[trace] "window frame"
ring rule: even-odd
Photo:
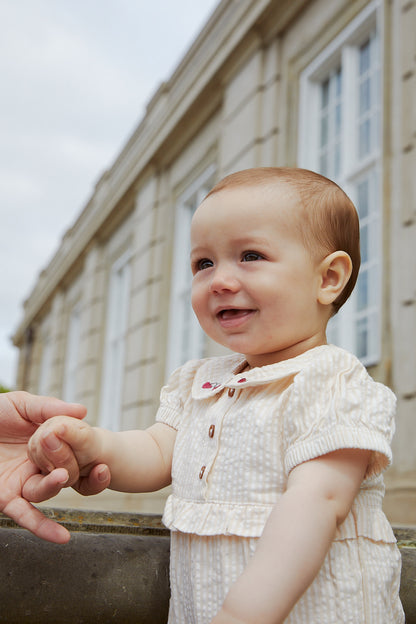
[[[79,302],[72,306],[69,317],[68,324],[65,358],[62,393],[63,400],[70,402],[76,401],[77,397],[77,376],[79,361],[79,351],[81,335],[81,304]]]
[[[372,185],[370,200],[371,217],[367,221],[360,216],[361,232],[368,226],[371,230],[371,258],[369,264],[362,262],[357,285],[349,300],[330,322],[328,328],[328,339],[356,353],[366,366],[377,364],[381,358],[382,272],[383,268],[382,245],[382,208],[381,204],[382,168],[382,76],[383,22],[382,3],[378,0],[373,0],[322,50],[304,70],[300,77],[300,91],[298,157],[299,166],[320,172],[320,163],[318,159],[320,142],[320,99],[323,81],[338,68],[342,67],[343,116],[341,129],[342,161],[339,175],[327,175],[340,185],[352,199],[360,213],[358,202],[358,187],[367,177]],[[374,74],[380,97],[375,100],[373,123],[378,129],[378,143],[367,156],[358,160],[358,104],[359,50],[367,41],[378,47]],[[374,275],[368,293],[372,300],[365,310],[358,310],[358,290],[370,269]],[[360,325],[366,324],[365,340],[366,350],[362,351],[359,332]]]
[[[42,338],[42,350],[38,381],[38,388],[37,393],[44,396],[50,394],[51,388],[51,379],[53,356],[53,343],[50,334],[45,331]]]
[[[122,426],[122,405],[125,365],[125,350],[128,328],[129,308],[131,293],[131,250],[128,249],[112,263],[109,273],[107,300],[107,315],[105,329],[103,368],[101,377],[100,418],[100,426],[115,431],[120,430]]]
[[[167,379],[171,373],[182,364],[191,359],[198,359],[204,357],[205,351],[206,338],[190,305],[190,299],[192,276],[190,265],[190,242],[189,235],[192,216],[194,211],[213,185],[216,168],[215,164],[211,164],[196,178],[178,198],[175,208],[175,222],[173,242],[173,255],[171,281],[171,290],[169,310],[168,344],[165,375]],[[187,326],[189,330],[188,348],[184,347],[182,340]],[[182,311],[187,307],[186,314]]]

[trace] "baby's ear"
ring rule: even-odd
[[[320,266],[321,281],[318,296],[319,303],[326,305],[330,305],[336,300],[343,290],[347,283],[351,275],[352,269],[352,262],[350,257],[345,251],[336,251],[327,256],[322,262]]]

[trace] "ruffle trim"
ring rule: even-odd
[[[396,539],[392,529],[384,513],[381,509],[376,509],[372,508],[364,510],[354,503],[351,511],[343,523],[337,530],[334,541],[341,541],[358,537],[364,537],[370,539],[375,542],[395,543]]]
[[[181,499],[171,494],[167,501],[162,521],[169,530],[206,536],[217,535],[233,535],[243,537],[260,537],[262,533],[266,522],[273,508],[273,504],[257,505],[247,505],[228,503],[203,502],[202,503]],[[391,543],[397,542],[389,522],[380,508],[364,506],[359,500],[354,502],[352,510],[342,525],[337,529],[335,541],[353,539],[360,536],[376,541]]]
[[[273,507],[271,504],[257,505],[247,505],[235,503],[198,502],[185,500],[171,494],[166,503],[162,522],[171,530],[200,535],[235,535],[243,537],[255,537],[260,536]]]

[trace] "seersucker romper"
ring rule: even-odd
[[[290,360],[246,371],[244,356],[236,355],[189,362],[173,373],[167,385],[162,390],[157,420],[177,429],[172,468],[172,493],[166,504],[163,521],[171,531],[171,594],[169,624],[209,624],[219,609],[229,588],[241,573],[255,548],[271,510],[285,490],[289,473],[298,464],[342,448],[361,448],[373,451],[366,477],[346,519],[340,527],[318,575],[284,622],[289,624],[403,624],[404,616],[399,597],[401,559],[393,532],[382,510],[384,490],[382,472],[391,461],[390,445],[394,429],[395,396],[387,387],[373,381],[359,361],[345,350],[325,344]]]

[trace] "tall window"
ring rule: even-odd
[[[128,322],[128,317],[130,294],[130,252],[126,252],[111,266],[108,295],[106,332],[101,394],[100,425],[106,428],[116,430],[120,429],[121,423],[122,397],[124,373],[124,365],[125,345]]]
[[[67,341],[64,374],[62,398],[68,402],[72,402],[76,400],[77,382],[77,372],[79,363],[78,361],[80,338],[81,316],[80,305],[76,305],[72,308],[69,320]]]
[[[366,8],[311,64],[303,73],[301,80],[301,104],[299,146],[299,164],[319,172],[335,181],[345,190],[357,207],[360,223],[362,264],[356,288],[350,300],[330,322],[328,330],[328,339],[354,352],[367,365],[376,363],[380,356],[381,276],[382,253],[381,244],[381,132],[380,29],[381,11],[378,0],[369,4]]]
[[[52,347],[52,342],[49,336],[45,336],[43,340],[43,344],[40,368],[40,371],[38,385],[38,394],[43,395],[48,395],[50,392],[51,383],[52,363],[53,350]]]
[[[193,312],[191,305],[191,288],[192,276],[190,266],[190,228],[192,216],[197,207],[213,185],[215,169],[213,165],[204,171],[178,200],[176,208],[174,242],[174,254],[172,270],[172,277],[169,324],[169,336],[166,372],[168,376],[174,369],[190,359],[203,357],[205,337]]]

